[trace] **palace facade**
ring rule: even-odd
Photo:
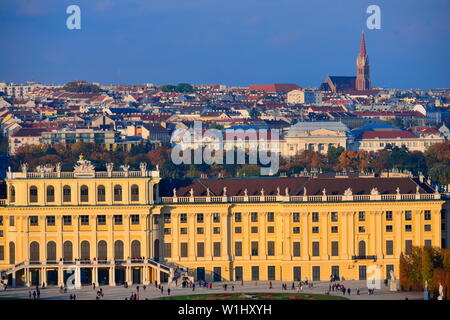
[[[371,175],[321,175],[290,178],[265,178],[161,180],[157,170],[151,171],[142,163],[139,171],[131,171],[127,165],[115,172],[109,163],[106,171],[98,171],[88,160],[80,159],[72,172],[63,172],[60,167],[42,166],[31,173],[24,164],[21,172],[7,172],[7,199],[0,201],[0,267],[3,279],[11,285],[63,285],[73,275],[76,287],[93,283],[115,285],[130,283],[170,282],[183,276],[205,281],[329,280],[331,275],[343,279],[367,279],[369,267],[375,266],[385,277],[392,269],[398,278],[400,253],[408,254],[413,246],[442,246],[448,242],[448,214],[441,196],[423,179],[406,176],[394,177],[375,177]]]

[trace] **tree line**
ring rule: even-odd
[[[56,145],[52,146],[42,145],[27,145],[19,148],[17,152],[11,159],[13,169],[18,169],[21,163],[26,162],[33,167],[41,164],[61,162],[63,170],[70,170],[81,154],[101,167],[108,162],[113,162],[117,164],[128,164],[133,168],[138,168],[140,162],[145,161],[154,166],[158,165],[163,177],[181,178],[186,177],[200,177],[205,175],[211,177],[226,177],[259,176],[261,164],[249,164],[247,154],[245,164],[220,164],[214,163],[210,165],[205,164],[175,165],[171,159],[171,148],[164,146],[154,147],[148,144],[133,146],[130,151],[106,151],[101,145],[90,143],[78,142],[72,145]],[[425,152],[410,151],[405,147],[393,147],[389,145],[382,150],[374,152],[345,150],[341,147],[337,148],[331,147],[326,154],[308,150],[304,151],[292,159],[280,159],[279,175],[291,175],[300,173],[305,170],[319,170],[323,172],[373,172],[378,174],[386,170],[406,170],[415,175],[421,173],[430,177],[434,183],[446,184],[450,183],[450,142],[431,145]]]
[[[425,281],[428,281],[428,290],[431,292],[432,296],[437,296],[440,283],[444,289],[444,296],[448,297],[450,282],[450,249],[444,249],[436,247],[413,247],[410,254],[406,254],[402,253],[400,257],[400,287],[402,291],[424,291]]]

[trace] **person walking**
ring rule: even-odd
[[[167,290],[168,295],[170,296],[170,293],[171,291],[169,287]]]
[[[272,289],[272,281],[270,281],[269,284],[269,289]]]

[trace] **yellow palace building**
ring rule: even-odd
[[[373,267],[381,272],[383,279],[392,269],[398,278],[400,253],[408,254],[413,246],[448,246],[448,203],[423,179],[399,174],[389,177],[376,177],[372,175],[320,175],[285,178],[265,178],[160,180],[158,169],[151,172],[143,162],[138,171],[131,171],[127,165],[114,172],[113,164],[107,164],[106,171],[98,171],[90,161],[81,158],[70,173],[62,171],[60,166],[41,166],[32,171],[24,164],[19,172],[7,172],[7,198],[0,201],[0,267],[2,279],[10,285],[65,285],[71,276],[76,286],[95,284],[113,285],[138,283],[171,282],[182,276],[208,281],[329,280],[331,276],[341,279],[366,279]]]

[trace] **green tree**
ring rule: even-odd
[[[337,147],[332,146],[328,148],[327,157],[327,163],[330,168],[332,168],[337,167],[337,166],[339,163],[339,157],[344,150],[346,149],[341,146]]]
[[[84,81],[73,81],[64,85],[62,89],[65,91],[69,92],[82,93],[97,93],[101,91],[100,87],[97,85],[91,84]]]
[[[433,271],[434,267],[433,260],[433,250],[430,248],[425,248],[423,249],[422,262],[422,282],[427,281],[428,281],[430,287],[433,287]]]
[[[160,90],[164,92],[183,93],[191,93],[195,92],[193,86],[187,83],[180,83],[176,85],[164,85],[159,88]]]

